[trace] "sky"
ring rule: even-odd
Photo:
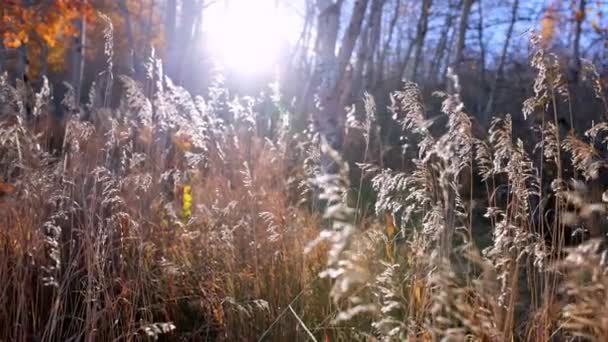
[[[279,63],[282,53],[289,44],[295,43],[301,32],[304,20],[305,0],[222,0],[215,3],[205,10],[204,29],[212,56],[223,68],[232,70],[240,74],[249,74],[253,75],[270,70]],[[484,42],[488,56],[487,60],[489,64],[501,51],[505,40],[511,14],[511,1],[503,0],[481,0],[484,25]],[[520,0],[519,17],[511,39],[509,52],[523,58],[527,58],[530,33],[539,27],[544,10],[551,4],[561,0]],[[472,53],[478,51],[476,24],[479,19],[478,0],[471,11],[467,45]],[[442,31],[443,17],[439,17],[430,23],[430,29],[427,39],[429,42],[438,40],[438,33]],[[413,12],[400,22],[403,28],[414,30],[419,8],[412,8]],[[344,3],[342,30],[346,27],[352,6],[352,0],[348,0]],[[433,9],[434,13],[446,11],[447,2],[435,1]],[[392,2],[388,2],[387,11],[392,11]],[[563,39],[568,43],[567,34],[562,34]]]

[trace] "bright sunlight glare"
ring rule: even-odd
[[[295,14],[275,0],[230,0],[209,8],[209,13],[205,27],[208,42],[213,58],[224,68],[243,74],[257,74],[272,71],[280,59],[281,52],[286,43],[293,42],[299,33],[299,23]]]

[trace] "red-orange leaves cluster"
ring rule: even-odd
[[[74,24],[74,19],[92,17],[94,13],[92,7],[82,0],[54,0],[42,2],[36,2],[32,5],[26,5],[24,1],[18,0],[3,0],[3,5],[1,11],[0,31],[2,35],[3,44],[9,48],[17,48],[33,40],[38,40],[51,48],[55,46],[60,38],[76,34],[78,31]]]

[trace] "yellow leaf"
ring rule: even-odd
[[[190,151],[193,147],[190,136],[184,133],[176,133],[176,134],[172,136],[172,141],[178,149],[182,151],[183,152]]]
[[[182,207],[182,217],[185,221],[189,220],[192,215],[192,201],[191,186],[186,184],[183,188]]]
[[[390,261],[394,262],[395,253],[394,252],[394,243],[395,243],[394,239],[396,235],[397,231],[395,224],[393,215],[389,213],[386,213],[385,216],[386,223],[385,232],[387,240],[385,246],[387,256]]]
[[[425,303],[424,296],[425,283],[421,280],[414,280],[413,284],[412,293],[413,300],[414,304],[414,306],[417,310],[422,311]]]

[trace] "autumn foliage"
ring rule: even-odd
[[[3,44],[10,49],[25,48],[30,62],[31,69],[30,74],[38,74],[43,64],[47,64],[50,70],[57,71],[64,69],[66,54],[71,45],[69,39],[81,33],[76,24],[76,20],[91,20],[95,14],[93,7],[85,1],[77,0],[57,0],[41,2],[36,2],[31,5],[24,5],[25,1],[11,0],[3,1],[3,7],[1,11],[0,31]]]
[[[13,1],[9,0],[4,9],[1,22],[3,34],[3,41],[6,46],[12,48],[17,48],[33,40],[41,40],[51,48],[56,46],[62,37],[68,37],[78,34],[78,31],[72,20],[82,17],[92,17],[94,13],[91,6],[82,1],[74,0],[56,0],[42,3],[37,5],[27,6],[20,5],[19,1]]]

